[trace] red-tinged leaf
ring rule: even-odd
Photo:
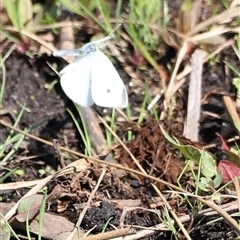
[[[231,162],[235,164],[239,167],[240,167],[240,156],[229,149],[229,148],[225,142],[220,134],[216,133],[216,134],[220,139],[222,143],[222,148],[228,155],[230,163]]]
[[[240,156],[231,151],[226,151],[226,153],[227,153],[229,157],[229,161],[235,164],[239,167],[240,167]]]
[[[220,134],[218,133],[215,134],[220,138],[220,139],[222,143],[222,149],[228,151],[230,151],[229,147],[227,145]]]
[[[29,39],[27,37],[23,36],[21,39],[21,41],[17,44],[16,49],[16,51],[20,54],[25,54],[28,49],[29,49],[30,43]]]
[[[231,162],[235,164],[239,167],[240,167],[240,156],[235,153],[229,149],[229,148],[225,142],[220,134],[216,133],[216,134],[220,139],[222,143],[222,148],[228,155],[230,163]]]
[[[230,181],[234,178],[236,177],[240,177],[240,168],[235,164],[229,161],[225,160],[221,160],[218,165],[218,172],[221,172],[222,174],[222,182],[225,183],[229,182]]]
[[[138,67],[143,65],[144,61],[145,60],[143,55],[139,50],[135,50],[132,55],[132,56],[129,57],[129,58],[131,62],[132,63],[136,66]]]

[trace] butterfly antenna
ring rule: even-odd
[[[114,29],[107,37],[109,39],[114,38],[114,33],[122,24],[121,23],[117,25]]]

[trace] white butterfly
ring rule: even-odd
[[[77,56],[77,58],[60,72],[60,80],[61,86],[67,96],[74,102],[81,106],[86,107],[93,105],[94,103],[99,106],[114,108],[126,108],[128,104],[128,97],[126,89],[118,73],[110,61],[100,50],[104,44],[104,42],[112,38],[112,34],[106,37],[106,38],[86,44],[81,49],[71,50],[61,50],[53,53],[53,55],[58,57],[65,56]]]

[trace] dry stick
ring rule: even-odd
[[[239,136],[235,136],[235,137],[225,140],[226,143],[237,142],[235,141],[240,140],[240,137]],[[209,149],[214,147],[218,147],[217,146],[220,142],[220,141],[217,143],[210,144],[204,147],[205,149]]]
[[[107,240],[119,237],[128,236],[126,235],[133,234],[130,231],[131,227],[125,227],[127,228],[119,229],[115,230],[106,232],[105,233],[101,233],[99,234],[86,237],[77,239],[74,240]]]
[[[222,21],[226,22],[231,20],[232,18],[240,16],[239,15],[240,9],[240,5],[235,7],[234,7],[224,11],[223,12],[216,15],[200,23],[195,26],[194,27],[187,35],[188,37],[192,36],[206,28],[211,26],[212,25],[222,23]]]
[[[234,7],[238,5],[239,5],[239,0],[233,0],[230,5],[230,7]]]
[[[232,100],[229,96],[223,96],[223,100],[228,113],[233,124],[239,135],[240,137],[240,119],[235,107],[235,106]]]
[[[172,94],[175,80],[177,73],[177,72],[187,51],[188,46],[188,42],[186,41],[185,41],[182,46],[178,54],[177,60],[169,83],[166,91],[165,92],[165,97],[166,101],[170,100],[173,94]],[[154,99],[152,101],[148,106],[148,110],[150,110],[159,99],[161,98],[162,94],[162,88],[160,92],[160,93],[156,95]]]
[[[239,212],[240,212],[240,184],[239,186],[240,183],[239,178],[235,177],[233,181],[237,195],[237,200]]]
[[[113,167],[129,172],[133,173],[160,183],[165,185],[177,191],[179,191],[185,193],[190,194],[189,192],[165,181],[138,171],[124,167],[118,164],[115,164],[100,160],[96,158],[87,156],[83,154],[77,152],[66,148],[64,147],[60,147],[61,150],[75,155],[101,164],[106,165]],[[234,229],[240,234],[240,228],[236,221],[230,217],[230,216],[211,200],[206,200],[201,198],[197,196],[192,196],[194,197],[199,201],[208,206],[217,212],[231,224]],[[45,144],[53,147],[52,143],[41,138],[35,136],[31,134],[25,132],[6,123],[2,120],[0,120],[0,124],[15,131],[35,140],[41,142]],[[115,133],[112,133],[115,137],[121,141],[116,135]],[[135,158],[131,153],[130,157],[131,155],[134,159]],[[128,151],[129,151],[124,144],[123,144],[127,150]]]
[[[169,94],[169,98],[171,98],[175,93],[184,83],[186,79],[186,75],[190,73],[192,69],[191,69],[190,65],[187,65],[182,72],[177,75],[176,78],[177,83],[176,83],[172,89],[172,90]],[[229,40],[223,44],[218,48],[210,54],[205,58],[204,57],[203,63],[204,63],[213,57],[227,47],[231,46],[235,41],[234,39],[231,39]]]
[[[53,45],[41,39],[41,37],[39,37],[36,35],[26,30],[22,29],[21,32],[21,34],[37,42],[52,52],[57,50]],[[18,31],[20,30],[15,27],[9,26],[7,27],[3,27],[2,30],[4,30],[12,32],[20,32]]]
[[[82,118],[83,118],[86,125],[90,141],[91,141],[91,146],[94,150],[96,152],[92,155],[96,154],[99,155],[107,155],[106,159],[109,161],[116,163],[115,159],[109,153],[107,156],[108,149],[104,136],[98,122],[98,120],[92,108],[87,107],[83,107],[79,106],[79,109],[81,113]]]
[[[206,39],[206,40],[210,38],[214,38],[214,36],[223,35],[224,33],[231,32],[239,32],[240,27],[239,29],[237,28],[218,28],[213,30],[209,32],[207,32],[201,33],[190,38],[192,39],[188,40],[194,43],[194,42],[196,43],[202,41]],[[220,38],[219,42],[214,43],[216,44],[221,44],[225,42],[225,40],[223,36],[222,38]]]
[[[172,74],[171,77],[169,84],[165,93],[165,98],[167,102],[169,101],[172,95],[169,93],[172,93],[173,90],[172,90],[175,84],[175,80],[177,75],[178,70],[183,59],[186,54],[186,53],[188,49],[188,41],[184,41],[184,42],[178,54],[176,63]]]
[[[53,139],[53,148],[58,158],[61,168],[64,168],[66,165],[62,154],[59,147],[60,146],[58,141],[57,139]]]
[[[203,59],[206,54],[207,53],[201,50],[196,50],[192,55],[191,60],[192,66],[192,70],[190,75],[189,88],[188,99],[187,114],[187,118],[184,133],[185,131],[186,138],[196,142],[198,141],[199,127],[199,122],[201,110],[202,79]]]

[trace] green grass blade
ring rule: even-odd
[[[82,121],[84,136],[85,134],[86,144],[86,148],[87,152],[89,155],[90,156],[91,156],[91,152],[92,148],[91,145],[91,141],[88,133],[88,129],[85,121],[80,110],[79,106],[75,104],[76,107],[80,117]]]
[[[0,165],[3,166],[13,155],[20,146],[22,143],[25,137],[24,135],[20,134],[19,138],[18,140],[12,148],[10,152],[8,152],[4,158],[2,160]]]
[[[133,24],[130,25],[125,27],[126,30],[129,35],[133,40],[133,41],[138,49],[142,52],[143,55],[152,66],[157,70],[158,68],[158,66],[156,62],[152,56],[150,54],[147,49],[144,45],[139,39],[136,32],[133,27]]]
[[[30,24],[33,17],[33,9],[32,2],[31,0],[27,0],[21,1],[23,0],[17,0],[17,4],[18,16],[20,16],[19,20],[21,28],[22,29],[26,23]]]
[[[105,29],[104,27],[95,16],[81,1],[78,1],[78,5],[73,5],[72,1],[66,0],[59,0],[59,2],[60,2],[67,8],[72,12],[77,14],[81,16],[85,16],[86,18],[86,14],[91,18],[103,29]]]
[[[43,223],[44,219],[45,207],[47,200],[47,191],[45,190],[42,192],[44,193],[42,202],[39,213],[39,227],[38,240],[42,240],[41,239],[43,228]]]
[[[112,109],[112,115],[109,119],[109,117],[104,118],[107,120],[110,120],[110,128],[114,131],[115,131],[116,115],[116,110],[114,109]],[[113,137],[111,132],[109,132],[106,128],[106,135],[107,145],[110,146],[112,145],[113,141]]]
[[[110,32],[112,28],[111,27],[110,19],[111,15],[110,8],[106,2],[104,0],[104,2],[101,0],[95,0],[97,1],[97,5],[102,17],[103,17],[105,25],[109,32]]]
[[[4,91],[6,83],[6,70],[5,65],[2,58],[0,56],[0,63],[2,70],[2,82],[0,92],[0,108],[2,105],[3,101]]]
[[[238,75],[239,78],[240,76],[240,71],[236,68],[230,63],[228,61],[224,61],[224,62],[234,73]]]
[[[145,81],[145,93],[144,100],[142,104],[140,113],[138,119],[138,123],[139,125],[142,121],[143,123],[144,118],[146,114],[146,111],[148,99],[149,98],[148,95],[148,88],[147,81]]]
[[[128,128],[127,133],[127,140],[129,141],[135,138],[135,136],[131,128]],[[126,113],[129,121],[131,121],[131,116],[132,116],[130,107],[128,106],[126,110]]]
[[[2,168],[2,170],[7,170],[8,172],[4,175],[1,177],[0,178],[0,183],[3,183],[5,179],[6,179],[10,176],[13,175],[18,168],[10,169],[6,168]]]
[[[17,148],[17,145],[19,148],[19,146],[23,140],[24,139],[24,135],[20,134],[16,134],[20,137],[19,138],[17,141],[18,144],[15,144],[15,147],[5,156],[1,162],[1,165],[3,165],[15,152]],[[13,126],[16,127],[20,121],[21,118],[25,109],[24,106],[21,110],[21,111],[18,116]],[[9,141],[10,141],[14,133],[14,130],[11,130],[6,140],[5,141],[5,145],[9,145]],[[2,157],[5,149],[2,149],[0,152],[0,158]]]
[[[116,27],[120,22],[121,24],[121,17],[122,19],[121,15],[121,11],[123,2],[122,0],[118,0],[117,3],[116,11],[115,13],[116,23]]]
[[[2,69],[2,82],[0,92],[0,105],[1,107],[3,103],[3,99],[4,91],[6,83],[6,71],[5,64],[4,64],[6,60],[11,54],[15,48],[15,45],[12,45],[12,46],[3,57],[1,55],[0,58],[0,66]]]
[[[13,25],[14,26],[20,31],[22,29],[21,22],[17,6],[17,2],[14,0],[3,0],[4,4],[5,7],[8,15]]]
[[[14,142],[16,142],[14,146],[12,148],[10,152],[4,157],[0,163],[1,167],[2,166],[6,163],[5,162],[9,160],[17,150],[21,144],[25,137],[25,136],[19,133],[14,136],[13,135],[14,131],[12,130],[11,130],[9,135],[7,139],[3,145],[0,145],[1,149],[0,155],[0,159],[2,158],[5,148],[3,148],[3,146],[7,147],[6,146],[13,143]],[[30,132],[35,129],[39,126],[41,125],[49,119],[49,117],[45,118],[39,122],[33,125],[29,128],[25,129],[25,132],[29,133]],[[21,117],[20,118],[21,113],[20,115],[19,113],[19,119],[17,119],[14,125],[15,128],[19,122]]]
[[[86,125],[82,116],[81,115],[80,110],[79,112],[77,105],[76,107],[79,113],[79,115],[82,121],[83,127],[83,131],[81,128],[78,122],[73,114],[70,109],[67,109],[68,112],[72,118],[74,122],[81,137],[85,147],[85,150],[90,157],[91,155],[91,144],[88,133]]]

